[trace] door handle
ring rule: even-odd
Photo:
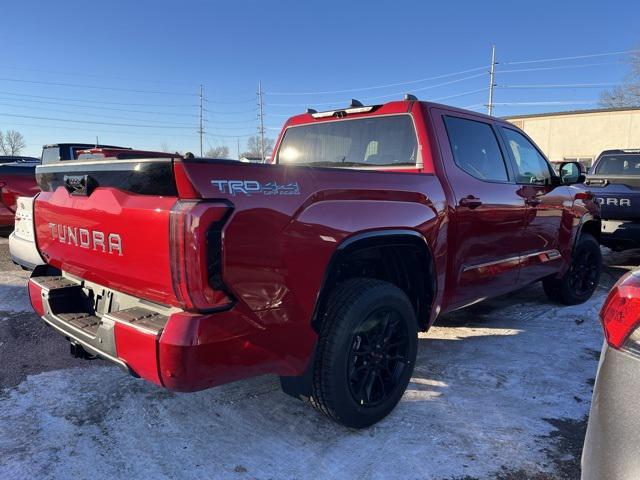
[[[530,206],[537,206],[541,204],[542,202],[543,201],[539,198],[535,197],[530,197],[525,200],[525,203]]]
[[[465,207],[467,208],[474,209],[482,205],[482,201],[478,198],[472,195],[468,195],[467,197],[462,197],[464,198],[460,199],[459,204],[461,207]]]

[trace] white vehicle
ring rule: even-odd
[[[36,266],[45,264],[39,253],[35,241],[33,217],[33,207],[35,197],[18,197],[16,202],[15,227],[9,238],[9,245],[12,261],[26,269],[33,270]]]

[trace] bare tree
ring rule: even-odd
[[[630,66],[630,71],[623,84],[602,92],[600,99],[600,106],[612,108],[619,107],[633,107],[640,106],[640,51],[635,51],[629,57],[628,62]]]
[[[219,146],[217,147],[213,147],[208,150],[205,152],[205,156],[211,158],[229,158],[229,147],[227,146]]]
[[[247,138],[247,151],[242,154],[242,156],[246,156],[261,157],[261,137],[257,135]],[[264,138],[265,150],[265,156],[269,156],[274,148],[275,140],[271,138],[266,137]]]
[[[162,152],[169,153],[171,152],[171,149],[168,143],[166,142],[162,142],[160,145],[160,149]]]
[[[14,130],[9,130],[3,134],[0,130],[0,150],[2,150],[3,154],[11,156],[20,154],[20,153],[26,146],[23,135],[19,132]]]

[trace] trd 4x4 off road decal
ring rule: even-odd
[[[284,184],[280,184],[273,182],[262,183],[254,180],[211,180],[211,184],[222,193],[228,193],[234,196],[238,193],[249,195],[255,194],[272,195],[300,195],[300,190],[297,182],[293,182]]]

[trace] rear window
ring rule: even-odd
[[[339,167],[415,166],[417,159],[417,145],[416,132],[411,117],[406,115],[363,118],[359,119],[335,121],[292,127],[286,130],[278,152],[276,163],[286,164]]]
[[[605,155],[601,157],[597,165],[595,173],[603,175],[640,176],[640,154],[622,154],[618,155]]]

